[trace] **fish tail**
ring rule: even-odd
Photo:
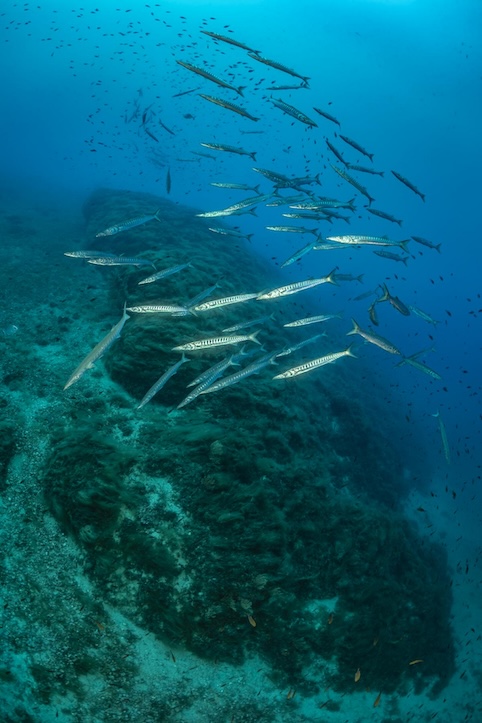
[[[252,238],[254,234],[252,233],[248,234],[246,234],[246,237],[249,242],[251,242],[251,238]]]
[[[398,220],[396,221],[399,226],[401,227],[403,222],[402,220]]]
[[[407,265],[407,261],[408,263],[409,256],[406,256],[401,259],[403,263],[404,263],[406,267]]]
[[[346,355],[354,358],[358,358],[352,351],[354,344],[353,342],[345,351]]]
[[[331,283],[335,285],[339,285],[335,278],[334,277],[335,274],[338,269],[338,266],[337,266],[327,275],[326,279],[328,283]]]
[[[253,186],[253,191],[259,195],[261,195],[260,192],[260,186],[258,183],[254,188]]]
[[[425,194],[419,193],[420,196],[423,202],[425,202]]]
[[[244,97],[243,94],[243,90],[247,87],[245,86],[240,86],[236,88],[238,94],[242,96],[240,97]]]
[[[320,179],[320,172],[315,175],[315,180],[317,184],[322,185]]]
[[[356,280],[360,282],[360,283],[364,283],[363,282],[364,273],[360,274],[360,275],[356,277]]]
[[[383,172],[378,172],[378,176],[379,175],[382,177],[384,177],[384,172],[382,171]]]
[[[437,244],[436,246],[435,244],[435,247],[439,254],[440,252],[441,254],[440,247],[441,249],[441,244]]]
[[[351,320],[353,324],[353,328],[351,331],[347,332],[347,335],[359,334],[360,328],[356,321],[352,318]]]
[[[158,208],[155,213],[154,216],[154,218],[160,222],[162,222],[162,219],[160,217],[161,208]]]
[[[256,161],[256,152],[252,152],[252,153],[247,154],[252,158],[255,163]]]
[[[257,216],[256,210],[255,208],[251,208],[248,212],[248,214],[250,214],[256,216]]]
[[[261,343],[257,338],[257,337],[261,330],[257,330],[257,331],[250,335],[248,338],[252,341],[260,345],[261,347]]]
[[[408,253],[407,244],[409,243],[410,239],[407,239],[400,242],[399,245],[404,251]]]
[[[367,154],[370,159],[371,162],[373,162],[373,158],[374,154]]]

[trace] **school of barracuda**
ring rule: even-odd
[[[291,178],[275,170],[253,167],[251,171],[264,177],[273,187],[271,192],[262,194],[258,184],[226,183],[211,183],[215,187],[249,191],[257,194],[225,208],[196,214],[207,219],[251,213],[256,206],[278,207],[287,206],[295,212],[282,213],[283,218],[312,220],[316,227],[285,225],[266,226],[267,231],[289,234],[313,234],[315,238],[283,262],[282,268],[295,262],[311,252],[366,246],[375,247],[373,254],[406,265],[410,257],[407,247],[410,241],[440,252],[440,246],[418,235],[396,241],[386,236],[367,236],[362,234],[332,235],[322,238],[318,222],[350,221],[351,217],[338,213],[341,208],[354,214],[356,196],[345,200],[318,196],[312,188],[321,185],[320,176]],[[206,370],[187,386],[194,387],[178,405],[179,410],[205,394],[217,392],[260,372],[283,357],[291,354],[327,335],[319,333],[291,346],[269,351],[247,350],[246,343],[262,344],[257,337],[261,330],[243,334],[251,326],[261,326],[274,318],[272,313],[224,329],[221,320],[219,333],[210,337],[185,341],[172,347],[172,351],[182,352],[182,358],[167,369],[145,394],[137,409],[142,408],[158,393],[188,359],[186,353],[200,354],[208,350],[238,347]],[[363,274],[357,277],[338,273],[336,267],[324,277],[304,279],[271,289],[251,290],[227,297],[209,298],[218,288],[217,283],[185,303],[125,305],[121,319],[81,362],[65,384],[64,390],[76,382],[114,344],[131,314],[163,314],[173,317],[208,313],[250,301],[273,303],[276,299],[290,296],[326,283],[336,284],[340,281],[362,281]],[[334,173],[369,202],[363,207],[374,216],[401,226],[402,220],[371,205],[375,200],[365,186],[347,171],[384,177],[383,171],[350,163],[333,143],[325,139],[327,148],[339,165],[329,164]],[[271,90],[309,89],[309,78],[232,38],[201,29],[212,41],[233,46],[232,52],[246,51],[248,58],[301,81],[300,85],[270,86]],[[407,364],[436,380],[442,379],[439,374],[417,359],[431,349],[406,356],[389,340],[369,329],[364,329],[352,318],[353,328],[346,334],[356,335],[388,353],[403,357],[397,366]],[[384,282],[377,289],[361,294],[355,300],[376,296],[368,308],[371,324],[378,326],[376,305],[387,302],[404,317],[414,313],[428,323],[436,325],[436,321],[427,313],[391,294]],[[347,356],[356,357],[351,346],[304,361],[274,375],[273,380],[288,380],[313,371]],[[77,258],[98,266],[155,266],[146,258],[121,256],[110,253],[90,250],[66,252],[66,256]],[[95,237],[108,237],[154,221],[162,223],[161,212],[157,210],[151,214],[125,220],[113,220],[113,225],[97,233]],[[204,68],[176,59],[176,63],[185,70],[215,84],[221,89],[234,92],[244,100],[245,86],[236,86],[215,76]],[[317,133],[318,123],[301,110],[279,98],[270,97],[272,106],[305,126],[309,132]],[[261,120],[245,108],[224,99],[200,93],[202,99],[254,122]],[[201,146],[216,151],[246,156],[256,162],[256,150],[206,140]],[[151,284],[190,268],[191,262],[162,269],[140,280],[138,285]],[[284,328],[297,328],[342,317],[339,313],[315,315],[286,322]],[[348,136],[335,133],[349,153],[354,151],[373,162],[374,155]],[[250,240],[252,234],[243,234],[241,230],[211,226],[210,232]],[[425,195],[407,178],[392,170],[393,177],[425,202]],[[341,122],[325,110],[314,106],[319,122],[341,126]],[[231,366],[240,366],[254,355],[254,359],[232,374],[223,376]],[[298,191],[297,196],[281,196],[282,189]],[[169,169],[165,186],[170,192],[171,178]],[[204,153],[191,151],[200,156],[216,157]],[[389,251],[387,247],[394,248],[406,255]],[[186,90],[175,94],[183,95],[194,91]]]

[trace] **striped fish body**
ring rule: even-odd
[[[163,305],[147,304],[137,305],[137,306],[130,307],[126,310],[132,313],[147,314],[155,313],[156,314],[178,314],[182,312],[186,312],[189,310],[185,307],[176,305]]]
[[[324,322],[336,318],[341,318],[342,314],[330,314],[328,315],[320,315],[299,319],[295,321],[284,324],[283,326],[287,328],[294,328],[302,326],[311,325],[311,324]]]
[[[155,219],[161,222],[159,215],[161,209],[158,209],[155,213],[134,218],[125,221],[108,228],[103,231],[96,234],[96,238],[114,235],[123,231],[125,231],[144,224]]]
[[[377,171],[373,169],[364,167],[359,165],[347,164],[347,166],[350,170],[354,170],[359,172],[366,173],[373,175],[378,175],[382,177],[384,176],[384,171]]]
[[[137,267],[146,266],[151,266],[155,268],[154,264],[149,260],[136,257],[110,256],[111,257],[103,256],[101,257],[88,259],[89,264],[104,266],[122,266],[133,265]]]
[[[265,228],[270,231],[290,233],[297,233],[302,234],[311,233],[318,236],[318,229],[309,229],[304,227],[290,226],[266,226]]]
[[[400,226],[402,225],[402,220],[398,220],[393,216],[383,211],[372,208],[367,208],[367,211],[372,214],[378,217],[382,218],[391,222],[396,223]]]
[[[428,248],[437,250],[440,253],[441,244],[434,244],[428,240],[422,237],[416,236],[412,236],[411,238],[418,243],[427,247]]]
[[[253,121],[258,121],[259,118],[253,116],[247,111],[243,108],[227,101],[218,98],[203,94],[199,94],[202,98],[212,103],[224,108],[232,111],[236,113]]]
[[[409,256],[401,256],[382,249],[373,251],[373,253],[383,258],[390,259],[394,261],[403,262],[406,266]]]
[[[348,165],[346,161],[344,159],[341,153],[327,140],[326,139],[326,144],[330,151],[334,154],[338,161],[342,163],[346,166]]]
[[[441,380],[442,379],[441,375],[436,372],[427,366],[417,360],[409,357],[404,359],[395,366],[399,366],[404,364],[408,364],[421,371],[425,373],[429,376],[437,380]]]
[[[192,342],[177,346],[172,349],[174,351],[203,351],[207,349],[237,344],[248,341],[252,341],[258,344],[260,344],[256,337],[259,332],[258,331],[250,335],[229,335],[214,337]]]
[[[263,292],[256,298],[259,300],[266,300],[283,297],[289,295],[305,290],[313,288],[318,285],[326,283],[331,283],[336,284],[336,283],[333,277],[335,270],[333,270],[328,276],[315,279],[310,279],[298,282],[294,282],[290,284],[270,290],[271,291]]]
[[[64,387],[65,390],[81,378],[85,371],[93,366],[96,361],[103,356],[103,355],[120,336],[124,325],[129,316],[124,305],[124,311],[121,319],[110,331],[92,350],[83,360],[70,377]]]
[[[240,48],[249,52],[249,53],[256,54],[260,51],[255,50],[244,44],[232,38],[228,37],[209,31],[201,30],[202,33],[214,39]]]
[[[274,354],[270,353],[262,358],[255,361],[243,369],[230,375],[212,383],[203,390],[201,394],[216,392],[233,385],[246,378],[260,372],[265,367],[274,361]]]
[[[305,124],[311,127],[317,127],[316,122],[311,119],[301,111],[295,107],[291,105],[286,103],[280,99],[276,100],[271,98],[273,105],[281,110],[288,115]]]
[[[282,174],[266,169],[256,168],[252,168],[252,170],[264,176],[277,185],[281,185],[284,183],[289,183],[290,179],[286,176]]]
[[[115,257],[115,254],[100,251],[90,250],[80,250],[78,251],[64,252],[64,255],[69,257],[83,259],[87,260],[94,258],[111,257]]]
[[[235,190],[249,191],[253,191],[258,194],[259,194],[260,185],[252,186],[245,184],[234,183],[224,182],[211,182],[210,185],[220,188]]]
[[[218,78],[218,77],[203,69],[180,60],[175,61],[183,67],[215,83],[219,86],[228,89],[232,90],[242,96],[245,86],[236,87]]]
[[[351,347],[350,347],[340,352],[331,353],[292,368],[273,377],[273,379],[282,379],[291,378],[311,371],[322,366],[332,363],[345,356],[356,357],[351,351]]]
[[[249,293],[245,294],[240,294],[218,299],[214,299],[200,304],[194,307],[194,311],[206,311],[231,305],[240,303],[257,298],[258,293]]]
[[[313,249],[314,245],[318,243],[318,238],[314,241],[312,241],[301,249],[300,249],[285,261],[282,263],[280,268],[283,268],[296,262],[299,260]]]
[[[390,341],[379,335],[362,329],[353,318],[352,320],[354,327],[347,335],[358,334],[368,342],[373,344],[392,354],[402,354]]]
[[[328,241],[332,241],[338,243],[350,245],[364,245],[387,246],[399,246],[403,248],[406,241],[401,242],[395,241],[391,241],[386,237],[380,237],[357,235],[343,235],[339,236],[326,237]]]

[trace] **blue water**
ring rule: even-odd
[[[321,174],[322,186],[309,187],[316,193],[341,199],[357,198],[350,226],[342,221],[320,224],[322,236],[352,233],[392,237],[401,240],[417,234],[441,245],[441,254],[410,241],[408,266],[375,256],[369,248],[312,253],[284,271],[286,282],[325,274],[338,264],[340,273],[365,275],[363,284],[351,281],[319,292],[321,311],[344,312],[340,333],[350,331],[352,316],[366,329],[368,301],[354,301],[354,297],[385,282],[393,294],[429,313],[438,323],[435,328],[412,314],[405,318],[387,304],[378,306],[380,326],[375,330],[395,343],[406,356],[433,346],[423,360],[444,378],[440,382],[409,366],[395,367],[398,359],[371,345],[358,344],[358,353],[374,373],[366,393],[375,397],[400,435],[394,444],[410,451],[415,441],[423,450],[424,461],[433,472],[427,486],[448,484],[457,493],[470,489],[457,509],[458,523],[471,516],[478,499],[482,459],[481,419],[481,237],[479,228],[482,94],[482,6],[479,0],[341,0],[174,2],[132,4],[100,1],[92,4],[4,2],[0,14],[2,112],[0,118],[2,146],[0,184],[34,198],[37,191],[79,206],[98,186],[166,196],[167,168],[173,180],[169,200],[203,211],[220,209],[244,197],[244,193],[214,188],[211,181],[259,184],[266,194],[273,186],[251,168],[256,166],[292,176]],[[298,222],[281,217],[283,209],[258,207],[257,216],[235,216],[233,224],[252,235],[251,249],[276,267],[311,238],[271,233],[264,226]],[[370,162],[336,136],[341,131],[374,154],[373,167],[386,173],[383,178],[349,171],[376,199],[373,205],[403,220],[402,228],[366,213],[366,199],[335,175],[328,164],[340,165],[326,148],[328,138],[351,163],[370,166]],[[309,88],[270,92],[270,85],[296,85],[300,80],[249,59],[245,51],[200,34],[200,28],[231,36],[309,78]],[[200,66],[237,86],[245,84],[244,99],[178,66],[176,59]],[[271,106],[270,95],[294,105],[317,122],[311,129]],[[241,105],[261,120],[255,123],[203,100],[201,92]],[[201,142],[224,143],[256,152],[256,160],[203,148]],[[391,169],[403,174],[426,195],[426,202],[393,178]],[[438,410],[446,427],[451,461],[447,463],[435,415]],[[136,102],[150,113],[148,125],[158,142],[146,134],[139,116],[132,118]],[[341,128],[316,114],[315,105],[339,119]],[[7,319],[6,323],[21,326],[21,319]],[[215,159],[197,156],[194,152],[210,153]],[[197,92],[173,97],[193,87]]]

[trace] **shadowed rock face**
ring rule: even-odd
[[[185,396],[188,382],[225,354],[194,357],[142,411],[134,410],[142,395],[179,356],[170,350],[177,344],[219,332],[225,327],[275,310],[276,318],[261,329],[260,339],[268,351],[300,340],[308,334],[287,334],[281,323],[296,312],[291,299],[273,306],[254,301],[210,314],[177,318],[131,318],[104,362],[111,379],[121,388],[100,385],[98,399],[86,398],[52,427],[52,446],[44,467],[45,494],[51,509],[86,552],[92,577],[100,583],[106,600],[163,639],[210,659],[240,662],[254,650],[267,660],[277,681],[311,692],[329,686],[351,692],[355,670],[362,667],[364,684],[374,691],[394,691],[414,679],[418,688],[445,685],[454,669],[454,651],[449,620],[451,597],[444,551],[421,537],[399,512],[398,501],[408,492],[401,479],[401,463],[376,421],[364,412],[357,362],[350,360],[288,384],[273,381],[271,368],[230,389],[204,396],[181,411],[171,411]],[[182,303],[219,280],[218,296],[259,290],[280,284],[280,279],[250,252],[244,243],[213,235],[191,210],[138,194],[98,191],[84,205],[88,237],[114,223],[160,209],[161,219],[116,236],[92,240],[88,246],[131,256],[141,254],[162,268],[191,260],[194,267],[157,284],[137,286],[146,273],[135,269],[103,269],[113,307],[150,301]],[[336,333],[305,352],[308,359],[341,347]],[[423,656],[430,664],[408,668],[409,660]],[[292,365],[283,357],[277,370]]]

